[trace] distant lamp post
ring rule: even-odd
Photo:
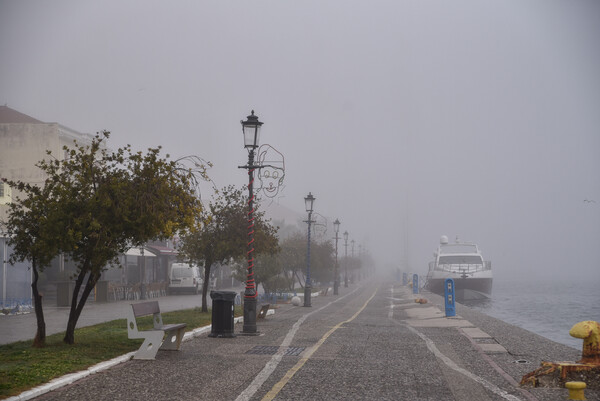
[[[334,280],[334,295],[338,295],[339,283],[338,260],[338,242],[339,236],[338,236],[340,224],[340,220],[336,219],[333,224],[334,225],[335,241],[335,257]]]
[[[313,207],[315,198],[310,192],[305,198],[305,204],[306,210],[308,214],[308,219],[307,221],[308,225],[307,244],[307,253],[306,262],[307,266],[306,271],[306,279],[304,293],[304,307],[311,307],[311,293],[312,289],[310,277],[310,241],[312,217]]]
[[[146,271],[146,264],[144,251],[144,247],[142,246],[140,247],[141,261],[141,267],[140,294],[140,300],[145,300],[146,298],[146,287],[145,283]]]
[[[347,288],[348,286],[348,277],[347,264],[348,264],[347,260],[348,240],[348,236],[349,234],[346,230],[343,235],[345,242],[345,257],[344,261],[345,279],[345,283],[344,287]]]
[[[355,240],[352,240],[351,243],[351,257],[353,265],[353,269],[355,269],[358,277],[358,280],[360,280],[360,271],[356,270],[357,268],[357,267],[354,260],[354,250]]]
[[[246,166],[239,166],[247,169],[249,182],[248,187],[249,194],[248,201],[248,232],[247,255],[247,274],[246,285],[244,295],[244,308],[243,333],[248,334],[257,334],[256,316],[257,294],[253,271],[254,263],[253,253],[254,251],[254,196],[253,192],[254,172],[255,168],[254,161],[255,150],[259,145],[260,130],[263,123],[259,121],[257,116],[254,115],[254,109],[245,121],[241,121],[244,139],[244,146],[248,151],[248,162]]]

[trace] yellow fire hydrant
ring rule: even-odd
[[[586,387],[586,383],[584,382],[568,382],[564,384],[566,385],[565,386],[569,391],[569,400],[586,400],[585,396],[584,395],[584,390]]]
[[[582,358],[579,363],[595,364],[600,365],[600,324],[595,321],[583,321],[574,325],[568,333],[573,337],[583,339],[583,345]]]

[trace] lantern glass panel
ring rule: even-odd
[[[305,203],[306,211],[308,212],[312,212],[313,210],[313,204],[315,199],[311,193],[308,193],[310,194],[306,197],[305,198]]]
[[[244,146],[247,148],[255,148],[259,146],[260,129],[260,125],[243,125],[244,141]]]

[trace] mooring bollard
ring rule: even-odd
[[[586,383],[584,382],[566,382],[565,385],[569,392],[569,400],[586,400],[585,396],[584,395],[584,390],[586,387]]]
[[[453,279],[449,278],[445,280],[445,311],[446,317],[456,316],[455,307],[455,290],[454,283]]]
[[[600,323],[593,321],[583,321],[574,325],[568,333],[573,337],[583,339],[583,345],[582,358],[578,363],[584,363],[600,365]]]
[[[419,291],[418,274],[413,274],[413,280],[412,284],[413,288],[413,293],[418,295]]]

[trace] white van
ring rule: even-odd
[[[203,281],[200,275],[200,270],[198,266],[185,263],[173,263],[171,267],[169,279],[169,293],[171,294],[177,292],[189,292],[197,294],[201,291],[201,286]]]

